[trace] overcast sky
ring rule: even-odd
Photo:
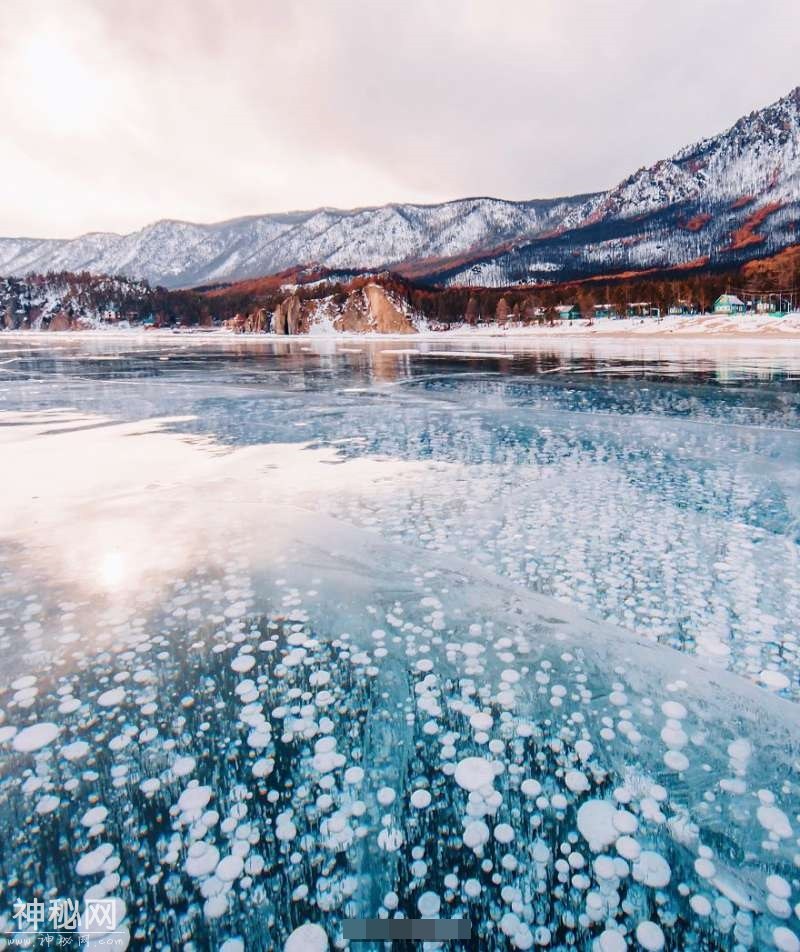
[[[779,98],[800,82],[800,2],[790,0],[293,0],[0,0],[0,235],[69,237],[91,230],[130,231],[163,216],[206,222],[247,214],[329,205],[347,207],[398,201],[434,202],[470,195],[491,195],[513,199],[554,196],[601,189],[690,142],[728,127],[741,115]]]

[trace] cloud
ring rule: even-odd
[[[137,0],[6,0],[0,9],[0,113],[3,117],[3,173],[0,177],[0,234],[68,236],[88,230],[131,230],[159,217],[213,220],[244,214],[328,205],[349,206],[398,201],[438,201],[473,193],[530,199],[600,189],[786,93],[795,83],[792,44],[800,19],[793,0],[674,2],[627,0],[510,0],[502,4],[472,0],[305,0],[301,5],[266,0]],[[731,24],[747,44],[730,41]]]

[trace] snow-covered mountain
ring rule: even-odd
[[[169,293],[155,291],[142,281],[102,275],[59,273],[52,272],[46,275],[34,275],[23,279],[12,277],[0,278],[0,328],[10,329],[63,330],[142,322],[155,317]],[[179,298],[189,296],[184,292],[177,292],[170,296]]]
[[[586,202],[585,196],[571,199],[523,202],[518,203],[486,198],[467,199],[433,206],[403,204],[346,211],[331,209],[249,217],[209,225],[163,220],[128,235],[93,233],[68,241],[0,238],[0,274],[19,276],[52,270],[126,275],[170,287],[184,287],[256,277],[304,264],[320,264],[332,269],[380,269],[391,263],[448,258],[466,252],[486,251],[522,235],[530,237],[558,227],[567,214]]]
[[[447,284],[494,284],[523,283],[560,276],[568,277],[620,270],[682,268],[696,264],[734,264],[755,256],[770,254],[799,241],[800,209],[800,86],[776,103],[742,118],[727,131],[682,149],[671,158],[639,170],[609,191],[591,196],[567,215],[558,234],[539,236],[511,247],[437,269],[436,280]]]
[[[208,225],[164,220],[127,235],[91,233],[72,240],[0,238],[0,274],[15,276],[53,271],[117,274],[173,288],[246,279],[305,264],[348,270],[392,269],[431,283],[497,285],[540,281],[618,270],[684,267],[700,263],[735,263],[747,257],[770,253],[796,242],[800,211],[800,86],[778,102],[739,120],[733,127],[634,174],[606,192],[560,199],[513,202],[490,198],[465,199],[437,205],[396,204],[347,211],[327,208],[312,211],[253,216]]]

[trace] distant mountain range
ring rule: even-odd
[[[734,265],[797,243],[800,220],[800,86],[778,102],[740,119],[733,127],[635,173],[609,191],[566,198],[513,202],[490,198],[471,198],[435,205],[398,204],[351,210],[330,209],[252,216],[209,225],[163,220],[130,234],[92,233],[73,239],[0,238],[0,275],[13,276],[58,271],[119,275],[173,288],[233,282],[301,266],[353,272],[390,269],[423,283],[443,286],[466,285],[495,287],[572,279],[606,273]]]

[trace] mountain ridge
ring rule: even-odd
[[[800,219],[800,85],[777,102],[744,116],[725,131],[682,148],[669,157],[635,171],[609,190],[553,198],[516,201],[479,195],[440,203],[392,203],[347,209],[329,207],[236,217],[208,224],[164,218],[128,234],[96,231],[71,239],[0,238],[0,274],[17,277],[33,272],[63,271],[113,274],[174,288],[250,279],[298,266],[369,271],[390,268],[431,284],[497,286],[562,280],[617,270],[683,266],[707,258],[710,265],[736,264],[747,256],[774,253],[796,241]],[[734,236],[745,234],[744,244]]]

